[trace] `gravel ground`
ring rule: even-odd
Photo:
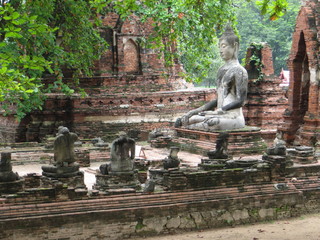
[[[233,227],[229,227],[209,230],[201,231],[189,232],[173,235],[168,235],[143,238],[135,238],[135,240],[149,239],[150,240],[192,240],[196,239],[211,240],[278,240],[320,240],[320,214],[313,214],[311,215],[304,215],[298,218],[294,218],[285,220],[262,223],[257,223],[253,225],[246,225]]]

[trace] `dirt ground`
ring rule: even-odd
[[[247,225],[215,229],[202,231],[189,232],[173,235],[166,235],[154,237],[141,238],[137,238],[134,240],[140,240],[144,239],[153,240],[193,240],[197,239],[208,240],[275,240],[320,240],[320,212],[319,214],[305,215],[298,218],[295,218],[278,221],[274,221],[263,223],[259,223]]]

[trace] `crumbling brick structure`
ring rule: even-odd
[[[288,65],[290,72],[290,81],[288,93],[288,98],[289,104],[284,114],[285,123],[279,129],[287,143],[291,144],[314,145],[316,141],[320,139],[319,130],[320,120],[319,79],[319,45],[320,37],[319,33],[320,29],[320,11],[320,2],[316,0],[306,1],[301,8],[297,18],[290,55],[288,61]]]
[[[215,94],[214,90],[196,90],[190,91],[189,86],[178,74],[183,70],[181,65],[177,60],[171,68],[165,67],[164,58],[159,57],[159,50],[147,48],[141,44],[144,37],[152,34],[152,26],[151,22],[141,23],[135,15],[124,21],[120,19],[118,15],[112,13],[106,16],[102,17],[104,26],[100,30],[101,34],[110,46],[94,67],[95,76],[90,78],[84,77],[80,79],[80,85],[89,95],[83,99],[79,95],[67,96],[57,93],[49,94],[42,111],[35,111],[31,113],[21,122],[12,124],[12,116],[8,123],[8,117],[0,117],[0,127],[7,130],[0,135],[3,141],[41,141],[48,135],[54,134],[60,125],[66,126],[72,131],[77,133],[82,138],[105,137],[109,136],[112,140],[119,131],[131,131],[137,137],[145,137],[151,129],[171,126],[177,117],[192,108],[202,105],[204,101],[208,101]],[[67,80],[68,73],[64,76]]]
[[[262,137],[266,140],[274,140],[277,128],[277,127],[283,125],[283,113],[287,105],[287,99],[285,96],[285,90],[280,85],[282,79],[274,74],[272,51],[271,47],[266,43],[261,43],[256,45],[258,46],[253,45],[248,48],[246,59],[246,69],[248,72],[249,79],[248,84],[248,91],[247,102],[244,108],[244,112],[247,125],[259,127],[262,129]],[[256,58],[260,60],[261,65],[261,69],[257,68]],[[255,54],[255,58],[251,57]]]

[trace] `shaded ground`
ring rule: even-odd
[[[279,221],[275,221],[264,223],[259,223],[252,225],[248,225],[225,228],[214,229],[210,230],[190,232],[174,235],[167,235],[154,237],[140,238],[136,238],[135,240],[149,239],[150,240],[193,240],[197,239],[210,240],[258,240],[320,240],[320,214],[313,214],[311,215],[305,215],[301,217]]]

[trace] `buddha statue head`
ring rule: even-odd
[[[227,25],[227,26],[224,33],[221,36],[219,40],[219,50],[221,58],[226,62],[230,60],[236,60],[238,59],[239,45],[239,39],[237,35],[236,36],[231,26],[229,25]]]

